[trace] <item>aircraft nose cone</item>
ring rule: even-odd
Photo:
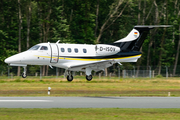
[[[21,57],[17,54],[15,55],[14,55],[5,59],[4,62],[9,64],[12,63],[20,63],[21,61]]]
[[[13,61],[12,57],[9,57],[5,59],[4,62],[7,63],[12,63]]]
[[[14,61],[12,57],[9,57],[5,59],[4,62],[7,63],[13,63]]]
[[[6,63],[10,63],[11,62],[10,58],[7,58],[3,61]]]

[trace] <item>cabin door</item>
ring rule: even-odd
[[[58,63],[59,57],[59,52],[58,45],[56,43],[52,43],[48,45],[50,45],[51,52],[51,56],[50,63]]]

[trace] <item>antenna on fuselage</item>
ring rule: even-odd
[[[61,41],[59,40],[55,43],[57,44]]]

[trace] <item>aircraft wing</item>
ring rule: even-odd
[[[90,68],[95,71],[98,72],[96,71],[104,70],[106,68],[111,66],[115,63],[117,63],[113,60],[102,60],[104,61],[100,61],[87,63],[81,64],[83,63],[79,63],[79,66],[77,63],[73,63],[70,65],[69,66],[69,70],[75,71],[73,70],[80,71],[85,71],[86,68]]]

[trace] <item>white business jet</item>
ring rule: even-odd
[[[91,74],[92,70],[97,71],[95,72],[103,70],[108,67],[112,66],[113,64],[118,63],[121,65],[122,62],[137,62],[138,58],[140,58],[142,53],[140,52],[139,51],[150,29],[152,29],[156,27],[171,27],[168,25],[157,25],[155,26],[134,26],[133,30],[124,38],[114,42],[115,43],[107,44],[98,44],[94,45],[82,44],[69,44],[59,43],[59,40],[55,43],[41,43],[36,45],[32,47],[28,50],[5,59],[5,62],[9,64],[11,66],[20,66],[24,67],[24,71],[22,75],[23,78],[26,78],[27,74],[26,73],[26,69],[27,65],[49,65],[52,69],[52,66],[65,69],[65,74],[67,77],[68,82],[73,80],[73,75],[72,77],[71,71],[82,71],[86,73],[86,78],[88,81],[92,80],[92,76]]]

